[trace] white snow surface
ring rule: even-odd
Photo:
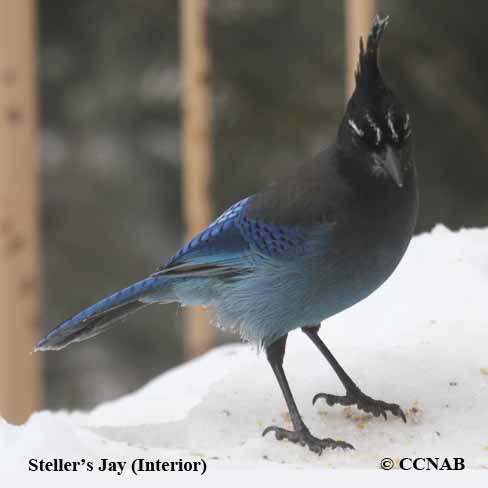
[[[290,428],[284,400],[264,355],[243,344],[224,346],[159,376],[134,393],[99,406],[90,412],[36,412],[23,426],[12,426],[0,418],[0,457],[3,466],[25,470],[29,458],[98,459],[105,458],[130,461],[135,458],[158,459],[205,459],[210,470],[225,468],[378,468],[382,458],[463,456],[467,468],[488,468],[488,229],[474,229],[452,232],[440,225],[431,232],[414,238],[400,266],[389,280],[368,299],[323,323],[320,335],[342,365],[363,391],[372,397],[400,404],[407,415],[408,423],[390,415],[387,422],[350,407],[328,407],[323,400],[311,405],[316,392],[343,394],[343,389],[329,365],[306,337],[298,331],[289,335],[284,367],[304,420],[315,436],[346,440],[355,446],[355,451],[325,451],[320,457],[303,447],[275,439],[272,433],[263,438],[260,432],[271,423]]]

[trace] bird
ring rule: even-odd
[[[292,428],[288,429],[274,425],[267,427],[261,434],[274,433],[276,439],[298,444],[319,455],[326,449],[354,449],[346,441],[315,437],[306,425],[300,413],[283,368],[287,337],[290,332],[300,329],[322,353],[346,389],[343,396],[324,393],[316,394],[312,401],[324,400],[330,405],[349,405],[386,419],[388,413],[407,421],[399,405],[374,399],[363,392],[343,369],[318,334],[322,322],[363,300],[383,284],[399,264],[414,233],[418,211],[417,175],[413,155],[411,115],[386,83],[379,67],[379,46],[389,19],[376,15],[365,43],[359,39],[359,59],[355,75],[355,88],[348,102],[334,140],[315,156],[297,164],[261,190],[233,204],[205,229],[186,243],[162,266],[147,277],[103,299],[61,323],[36,344],[34,351],[59,350],[72,343],[86,340],[109,329],[129,315],[153,304],[179,303],[184,306],[203,305],[211,311],[215,323],[220,327],[238,333],[243,340],[253,343],[263,350],[276,378],[289,411]]]

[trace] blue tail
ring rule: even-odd
[[[74,342],[82,341],[95,336],[107,330],[130,314],[151,304],[151,301],[143,302],[144,296],[159,295],[168,283],[168,279],[164,277],[155,277],[151,276],[117,292],[103,299],[62,323],[55,328],[36,344],[34,351],[59,350]]]

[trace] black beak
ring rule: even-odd
[[[402,150],[397,149],[387,145],[385,149],[378,154],[374,156],[375,161],[383,167],[391,177],[398,187],[401,188],[403,185],[402,162]]]

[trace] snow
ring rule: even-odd
[[[354,451],[326,451],[321,457],[297,445],[276,441],[273,435],[261,436],[262,429],[271,424],[290,426],[283,398],[264,356],[242,344],[220,347],[199,358],[159,376],[135,393],[99,406],[90,412],[36,412],[23,426],[12,426],[0,418],[0,469],[26,471],[30,458],[77,460],[82,458],[99,463],[101,458],[131,461],[136,458],[174,460],[206,460],[209,471],[229,468],[277,469],[330,468],[355,468],[378,469],[381,458],[423,457],[463,457],[467,468],[488,468],[488,320],[486,310],[488,291],[488,229],[474,229],[452,232],[439,225],[433,231],[415,238],[399,268],[385,285],[368,299],[322,324],[321,336],[346,370],[364,391],[372,397],[400,404],[407,414],[408,422],[389,416],[388,421],[364,414],[354,408],[330,407],[320,400],[314,407],[311,399],[318,392],[342,394],[342,388],[331,369],[304,334],[297,332],[290,335],[285,360],[285,370],[305,421],[315,435],[345,440],[356,446]],[[127,467],[123,476],[131,476]]]

